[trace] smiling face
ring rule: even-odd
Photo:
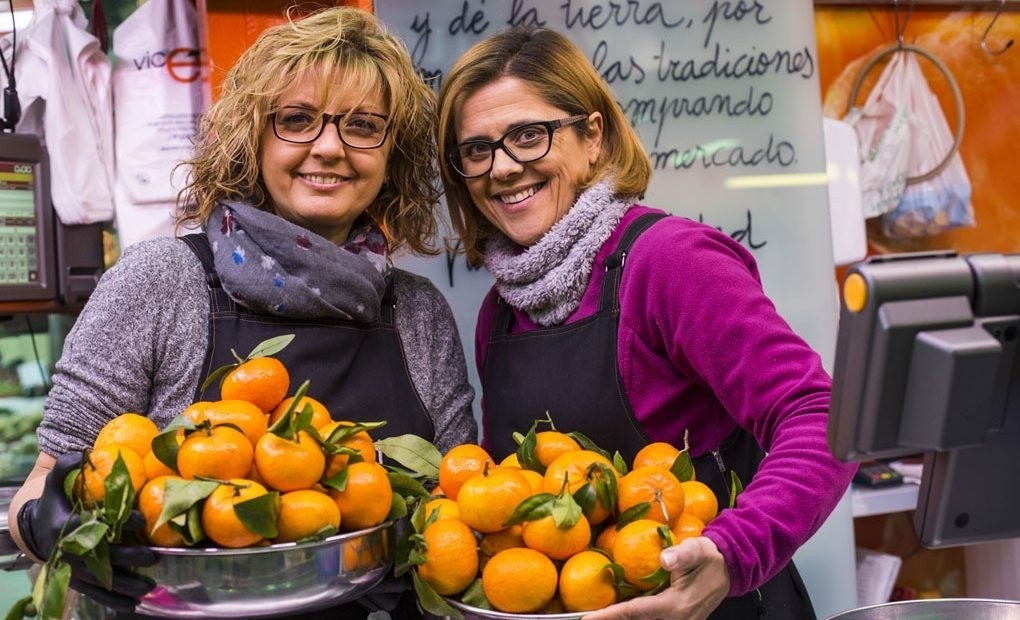
[[[271,120],[267,122],[263,131],[260,169],[262,178],[276,214],[291,222],[306,228],[336,243],[346,242],[353,222],[375,201],[386,177],[388,159],[393,144],[389,136],[378,149],[358,149],[350,147],[342,142],[335,124],[328,124],[315,141],[303,144],[290,143],[275,137]],[[309,78],[299,82],[276,102],[276,107],[301,107],[314,113],[341,114],[352,110],[386,115],[388,110],[378,92],[365,97],[361,89],[347,88],[342,84],[332,89],[323,108],[314,82]]]
[[[601,146],[602,118],[600,113],[592,113],[587,121],[555,130],[549,152],[541,159],[523,164],[515,161],[503,150],[495,149],[492,169],[487,174],[464,181],[474,204],[491,223],[513,241],[526,247],[534,244],[570,209],[599,154]],[[568,118],[572,113],[549,104],[527,82],[511,77],[503,77],[479,89],[461,103],[455,126],[457,144],[472,140],[496,141],[513,128],[530,123]],[[578,135],[578,129],[586,129],[584,138]]]

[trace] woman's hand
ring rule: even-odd
[[[650,596],[638,597],[583,616],[584,620],[668,620],[701,620],[708,617],[724,599],[729,591],[730,579],[723,557],[713,542],[705,537],[685,539],[679,544],[662,551],[660,558],[662,566],[671,572],[671,584],[663,592]]]

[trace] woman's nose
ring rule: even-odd
[[[340,136],[338,122],[339,119],[334,119],[325,126],[317,139],[312,144],[312,152],[321,155],[338,156],[344,154],[346,146]]]
[[[513,158],[502,148],[496,148],[493,152],[493,161],[490,175],[494,178],[501,179],[520,172],[524,166],[518,162]]]

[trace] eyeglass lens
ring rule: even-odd
[[[304,108],[284,107],[273,115],[274,132],[282,140],[298,143],[306,143],[316,141],[327,124],[336,125],[343,143],[354,148],[374,148],[380,146],[385,139],[387,131],[387,119],[380,115],[356,112],[334,115],[318,113]]]
[[[451,150],[449,159],[454,168],[464,177],[472,178],[488,173],[492,166],[496,149],[501,149],[519,163],[528,163],[543,158],[550,151],[552,134],[558,128],[586,119],[588,115],[580,115],[563,119],[528,124],[513,129],[495,142],[481,141],[469,141],[457,146]]]

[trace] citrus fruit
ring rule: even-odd
[[[222,425],[197,429],[185,437],[178,450],[177,459],[178,472],[185,480],[200,477],[220,479],[246,478],[252,466],[253,452],[252,444],[242,432],[230,426]]]
[[[580,450],[581,446],[577,441],[568,435],[562,432],[553,430],[537,432],[536,434],[535,455],[543,467],[547,467],[557,457],[566,452]]]
[[[462,520],[473,529],[482,533],[496,532],[509,526],[505,523],[520,503],[532,495],[531,486],[519,470],[512,468],[500,468],[494,466],[491,470],[466,480],[460,488],[456,499]]]
[[[330,487],[329,494],[341,511],[343,530],[350,531],[368,528],[379,524],[386,520],[392,504],[393,492],[387,471],[383,466],[372,462],[359,462],[348,465],[345,485],[342,491]]]
[[[301,399],[294,407],[294,412],[299,415],[307,404],[311,409],[311,425],[313,428],[320,429],[333,421],[330,412],[323,403],[309,396],[305,395]],[[290,407],[295,398],[294,396],[285,398],[271,411],[270,415],[269,424],[271,425],[277,421]]]
[[[158,521],[164,505],[166,482],[171,479],[184,480],[178,476],[165,475],[148,480],[140,490],[137,497],[138,508],[146,523],[145,536],[152,545],[163,547],[177,547],[184,546],[185,542],[182,535],[170,527],[169,523],[162,524],[156,529],[152,529]]]
[[[584,485],[605,485],[606,476],[619,477],[608,458],[597,452],[590,450],[577,450],[562,454],[552,461],[546,469],[543,481],[543,491],[558,496],[566,480],[567,493],[574,494]],[[600,498],[595,501],[594,508],[585,513],[592,525],[598,524],[608,519],[615,507],[614,505],[605,505]]]
[[[510,613],[534,613],[546,607],[555,596],[558,583],[558,573],[553,561],[542,553],[526,547],[516,547],[501,551],[491,558],[486,564],[482,572],[482,586],[484,594],[492,606],[499,611]]]
[[[327,531],[327,536],[338,531],[341,521],[341,513],[335,502],[326,493],[315,490],[302,489],[284,493],[280,497],[280,504],[277,525],[278,534],[274,541],[279,542],[291,542],[315,536],[331,527],[332,531]]]
[[[707,524],[713,520],[718,514],[718,499],[712,489],[702,482],[693,480],[681,483],[684,489],[684,512],[697,517],[702,523]]]
[[[268,487],[281,492],[312,488],[320,479],[325,470],[326,456],[314,437],[306,431],[299,431],[291,438],[284,437],[271,432],[264,434],[257,443],[254,450],[254,463],[259,477]]]
[[[612,560],[600,551],[584,550],[570,557],[560,569],[558,594],[566,611],[573,612],[597,610],[616,603],[619,598],[610,564]]]
[[[417,567],[418,575],[439,594],[445,596],[453,595],[465,590],[477,576],[478,568],[477,542],[474,534],[467,525],[456,519],[445,519],[429,525],[422,534],[425,542],[425,562]]]
[[[255,545],[263,540],[261,535],[248,529],[235,513],[234,505],[267,494],[267,488],[253,481],[245,479],[233,479],[219,485],[206,499],[202,505],[201,522],[203,530],[210,539],[222,547],[239,548]]]
[[[500,466],[507,466],[522,467],[517,456],[516,452],[514,452],[502,459],[499,463]]]
[[[506,549],[525,546],[522,534],[522,525],[516,524],[508,528],[495,532],[483,534],[479,542],[479,565],[482,569],[489,559],[499,552]]]
[[[149,418],[137,413],[122,413],[105,424],[96,437],[93,443],[93,448],[98,448],[107,444],[117,444],[132,449],[138,456],[143,457],[151,450],[152,439],[160,433],[156,424]]]
[[[670,526],[670,530],[677,544],[681,541],[687,538],[702,536],[701,535],[705,525],[697,516],[685,512],[676,520]]]
[[[431,518],[433,513],[436,512],[436,520],[447,519],[451,518],[460,519],[459,509],[456,501],[450,499],[445,497],[437,497],[426,502],[424,510],[426,518]]]
[[[288,371],[282,362],[272,357],[258,357],[243,362],[227,374],[221,385],[221,398],[227,400],[237,399],[251,402],[267,413],[273,410],[285,397],[289,389],[290,380]]]
[[[669,470],[659,466],[643,466],[631,471],[618,480],[618,491],[617,508],[620,514],[641,502],[648,502],[650,506],[646,518],[663,523],[668,523],[679,516],[684,511],[684,489],[680,482]]]
[[[368,432],[363,430],[351,435],[347,435],[335,441],[330,438],[339,428],[355,426],[353,422],[347,421],[332,421],[317,429],[325,442],[342,447],[357,451],[363,461],[376,462],[377,456],[372,439]],[[327,454],[327,464],[323,479],[327,481],[346,467],[351,457],[349,453],[344,452],[335,454]]]
[[[439,486],[445,496],[456,500],[460,488],[466,480],[481,473],[488,467],[494,467],[495,463],[489,454],[480,446],[476,444],[462,444],[449,449],[441,458],[438,479]]]
[[[185,409],[181,414],[197,425],[207,420],[213,426],[228,424],[236,426],[250,441],[254,445],[266,431],[268,427],[268,416],[255,404],[245,400],[234,399],[230,400],[206,401],[197,401]]]
[[[629,523],[619,530],[613,542],[612,556],[614,561],[622,567],[625,580],[639,590],[649,590],[655,585],[645,580],[660,568],[660,554],[662,549],[674,544],[673,536],[663,524],[649,519],[639,519]]]
[[[588,548],[591,541],[591,530],[589,522],[583,515],[572,525],[565,527],[558,527],[552,514],[538,519],[524,522],[523,526],[522,535],[525,545],[530,548],[541,552],[554,560],[564,560]]]
[[[602,531],[597,535],[592,547],[600,549],[611,555],[612,553],[612,545],[618,531],[615,526],[615,523],[610,523],[602,529]]]
[[[633,460],[632,469],[636,469],[640,467],[653,465],[663,467],[668,470],[672,467],[677,458],[681,452],[678,448],[666,442],[653,442],[644,446],[638,451]]]
[[[117,458],[121,458],[127,470],[132,486],[137,494],[146,481],[144,463],[141,457],[131,448],[114,443],[107,443],[90,451],[81,471],[83,483],[83,501],[88,505],[100,502],[104,499],[106,494],[105,483],[106,479],[111,473]]]

